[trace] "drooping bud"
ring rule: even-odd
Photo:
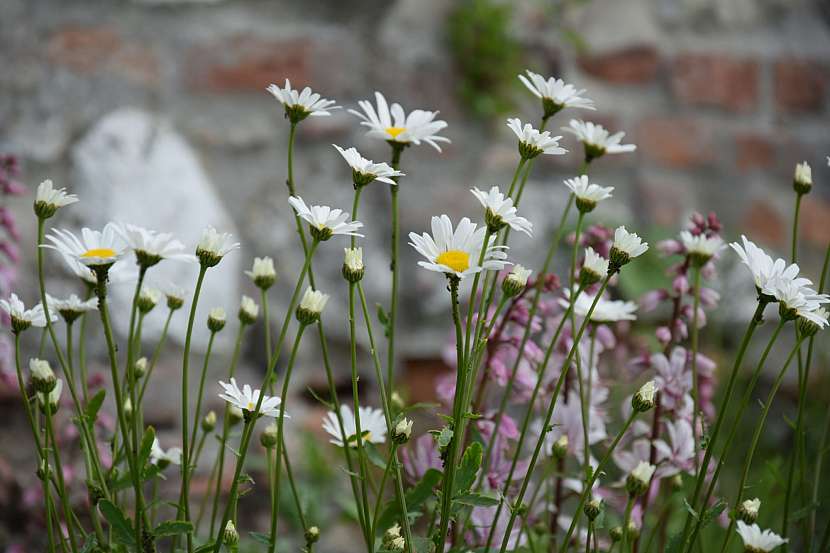
[[[528,278],[533,271],[517,264],[506,278],[502,281],[502,290],[506,297],[515,297],[524,291],[527,285]]]
[[[552,447],[552,453],[554,458],[559,459],[563,459],[567,454],[569,446],[569,440],[567,435],[563,434],[560,438],[555,441]]]
[[[599,515],[601,511],[602,507],[602,500],[599,498],[593,498],[584,505],[583,511],[588,519],[593,522]]]
[[[276,446],[278,439],[278,428],[276,424],[272,423],[263,430],[260,435],[260,442],[263,447],[267,449],[270,449]]]
[[[223,530],[222,539],[224,545],[231,547],[237,545],[239,541],[239,535],[234,524],[232,520],[228,520],[227,524]]]
[[[400,445],[406,443],[409,439],[411,435],[413,426],[413,421],[404,417],[400,420],[397,423],[393,429],[392,438],[395,443]]]

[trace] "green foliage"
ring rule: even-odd
[[[447,23],[448,41],[460,82],[459,94],[473,113],[482,117],[502,114],[510,108],[509,89],[520,69],[521,47],[509,31],[513,8],[512,3],[493,0],[462,0],[451,14]]]
[[[98,507],[101,513],[110,526],[114,540],[118,543],[130,547],[136,547],[135,535],[131,522],[118,507],[108,500],[100,500]]]

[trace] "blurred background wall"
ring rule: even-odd
[[[176,233],[192,245],[208,222],[236,234],[244,247],[212,274],[206,310],[219,304],[235,314],[240,292],[255,292],[242,274],[254,255],[273,255],[287,289],[300,263],[285,191],[287,128],[280,105],[264,90],[268,83],[308,85],[348,109],[378,89],[407,108],[439,109],[452,142],[440,155],[427,146],[405,151],[402,231],[424,231],[432,214],[479,216],[468,188],[508,183],[516,162],[515,139],[503,123],[508,115],[538,123],[539,107],[515,76],[525,68],[574,83],[596,101],[598,112],[566,111],[552,122],[555,129],[575,116],[599,122],[638,145],[636,154],[604,158],[592,168],[592,180],[616,187],[615,199],[598,209],[596,220],[628,223],[653,238],[676,232],[693,210],[718,212],[731,239],[745,232],[768,247],[787,252],[793,198],[791,183],[795,163],[806,159],[813,167],[814,190],[802,207],[803,260],[817,278],[820,255],[830,239],[830,177],[825,156],[830,154],[830,0],[459,0],[279,0],[0,0],[0,153],[18,155],[24,167],[23,181],[32,188],[47,177],[81,195],[82,203],[61,214],[59,224],[99,226],[113,217]],[[353,195],[348,170],[331,145],[356,146],[367,157],[385,161],[388,148],[364,137],[355,117],[342,110],[327,118],[310,118],[300,126],[296,163],[298,186],[307,201],[347,207]],[[414,253],[404,246],[403,309],[403,356],[418,387],[418,374],[432,367],[446,338],[446,298],[440,278],[416,269]],[[535,165],[522,210],[536,225],[536,240],[516,239],[512,257],[533,268],[544,251],[538,245],[553,227],[566,197],[562,181],[577,169],[582,151],[566,134],[567,156],[546,156]],[[388,192],[381,186],[366,194],[360,219],[367,223],[367,264],[382,269],[366,273],[375,300],[385,302]],[[8,200],[21,225],[23,263],[15,289],[30,303],[35,298],[32,249],[34,230],[30,196]],[[342,294],[340,243],[321,256],[318,272],[329,275],[322,288]],[[175,419],[174,386],[159,387],[154,424],[169,428]],[[346,335],[342,301],[331,303],[327,317],[335,340]],[[53,258],[49,272],[50,288],[78,291]],[[253,343],[246,352],[246,369],[261,373],[261,348]],[[174,267],[165,276],[193,289],[190,276]],[[174,355],[159,372],[174,379],[180,359]],[[732,317],[728,295],[719,317]],[[311,370],[302,385],[323,377]],[[3,404],[17,407],[12,389]],[[277,288],[274,300],[287,299],[287,291]],[[182,312],[173,326],[184,327]]]

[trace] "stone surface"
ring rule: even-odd
[[[637,131],[637,142],[639,150],[642,156],[660,165],[684,169],[688,169],[705,165],[713,161],[714,157],[711,132],[698,122],[691,119],[670,117],[661,118],[645,118],[640,124]]]
[[[97,122],[72,150],[73,174],[73,188],[83,200],[73,212],[91,228],[99,228],[109,221],[121,221],[164,232],[171,232],[193,250],[205,226],[212,225],[218,229],[238,236],[233,222],[217,196],[194,151],[164,118],[136,108],[124,108],[106,115]],[[240,252],[233,252],[225,257],[216,268],[210,269],[202,289],[194,333],[194,347],[204,348],[209,333],[204,324],[209,310],[214,307],[223,307],[232,315],[238,310],[239,284],[242,268]],[[148,271],[149,284],[173,282],[188,290],[191,298],[199,267],[176,261],[165,261]],[[123,313],[131,301],[133,287],[126,285],[112,287],[113,311]],[[157,336],[161,329],[165,309],[160,307],[146,318],[144,336],[149,339]],[[185,324],[171,325],[171,335],[180,341],[184,338]],[[114,325],[123,332],[128,322],[122,317],[113,317]]]
[[[826,67],[812,60],[796,59],[788,58],[779,60],[774,64],[774,89],[776,106],[779,111],[787,113],[814,113],[820,111],[826,104],[826,100],[828,81],[828,71]]]
[[[679,102],[686,104],[717,107],[732,111],[748,112],[756,109],[758,102],[759,64],[754,60],[734,58],[721,53],[705,54],[684,53],[676,57],[672,63],[671,84],[673,93]]]
[[[754,170],[770,169],[776,165],[776,159],[777,149],[775,144],[769,137],[754,133],[742,133],[735,137],[735,159],[736,167],[742,172],[748,172]]]
[[[619,50],[598,54],[579,57],[579,65],[581,69],[590,75],[614,84],[644,84],[650,82],[656,77],[660,65],[659,53],[655,47],[650,45],[634,45]]]

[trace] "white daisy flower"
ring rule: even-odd
[[[257,319],[259,312],[259,306],[252,298],[246,295],[243,295],[240,302],[239,318],[247,324],[252,324]]]
[[[506,225],[510,226],[513,230],[523,232],[528,236],[532,236],[532,223],[525,218],[518,215],[512,199],[502,194],[497,186],[493,186],[488,192],[484,192],[475,187],[471,191],[485,209],[485,221],[492,232],[498,232]]]
[[[541,132],[533,128],[531,124],[527,123],[523,125],[520,119],[516,118],[508,118],[507,125],[517,137],[519,141],[519,152],[523,159],[531,159],[541,154],[560,155],[567,153],[567,150],[559,146],[558,141],[563,137],[559,136],[552,136],[549,130]]]
[[[232,241],[232,235],[228,233],[219,233],[212,225],[205,228],[196,249],[196,256],[199,260],[201,264],[211,267],[217,265],[226,254],[240,247],[240,243]]]
[[[123,223],[115,225],[115,230],[135,254],[139,265],[150,267],[165,259],[183,261],[193,263],[198,261],[196,256],[185,252],[185,245],[173,237],[172,233],[162,233],[147,229],[137,225]]]
[[[800,286],[793,280],[778,278],[771,287],[771,296],[780,303],[779,310],[783,316],[790,318],[802,317],[822,327],[827,323],[821,316],[815,313],[822,305],[830,302],[830,296],[823,294],[819,294],[814,290],[805,286]]]
[[[358,411],[360,416],[361,436],[362,444],[371,443],[378,444],[386,442],[387,429],[385,420],[382,410],[369,407],[360,406]],[[357,448],[358,444],[357,440],[355,419],[352,409],[346,405],[341,405],[340,412],[346,437],[346,441],[351,448]],[[323,429],[331,436],[330,443],[340,447],[344,445],[337,415],[334,411],[329,411],[323,421]]]
[[[250,271],[245,271],[245,273],[255,284],[258,288],[267,289],[276,281],[276,273],[272,257],[265,257],[255,257]]]
[[[570,107],[595,110],[594,101],[581,96],[585,91],[554,77],[546,79],[542,76],[529,70],[526,70],[527,77],[521,74],[517,77],[533,94],[542,100],[545,119],[551,117],[563,108]]]
[[[589,272],[588,279],[591,282],[586,282],[587,285],[599,281],[607,274],[609,266],[609,261],[597,253],[593,248],[589,246],[585,250],[585,257],[582,268],[582,272]]]
[[[331,115],[329,110],[340,109],[340,106],[336,106],[336,101],[322,98],[319,93],[314,93],[309,87],[305,87],[301,92],[292,88],[288,79],[286,79],[284,88],[281,88],[275,84],[270,84],[266,90],[274,96],[285,108],[286,117],[289,117],[294,124],[310,116],[327,116]]]
[[[182,458],[182,450],[176,446],[165,451],[161,447],[158,438],[154,438],[151,448],[149,460],[151,464],[153,464],[163,468],[171,464],[180,465]]]
[[[805,321],[814,326],[814,327],[803,333],[807,335],[814,330],[817,331],[825,328],[828,324],[828,318],[830,318],[830,312],[822,306],[812,310],[806,311],[802,309],[796,311],[801,320]]]
[[[510,274],[503,280],[502,285],[503,292],[509,297],[514,297],[524,291],[527,285],[527,282],[533,270],[526,268],[519,264],[516,264],[513,268]]]
[[[76,195],[67,193],[65,188],[55,188],[51,179],[47,179],[40,183],[37,189],[34,205],[34,210],[38,217],[45,218],[52,217],[59,208],[78,202],[79,200]]]
[[[603,297],[600,297],[591,315],[590,320],[595,323],[611,323],[624,320],[636,320],[637,303],[620,300],[608,300]],[[576,298],[573,309],[574,313],[581,317],[585,317],[588,313],[596,297],[582,291]],[[559,303],[565,308],[569,307],[571,294],[570,289],[563,289],[564,297],[559,299]]]
[[[614,241],[610,253],[610,266],[618,271],[620,267],[626,264],[632,259],[641,255],[648,250],[648,244],[644,242],[636,233],[629,233],[623,225],[615,229]]]
[[[31,326],[40,327],[45,327],[47,323],[43,307],[40,303],[34,306],[30,309],[26,309],[24,304],[15,293],[12,293],[8,300],[4,299],[0,299],[0,306],[6,313],[12,321],[12,327],[13,331],[18,332],[25,330]],[[54,322],[57,320],[56,316],[50,312],[50,319]]]
[[[399,184],[392,178],[406,175],[404,173],[393,168],[386,163],[375,163],[371,160],[365,158],[353,147],[344,150],[344,149],[337,145],[333,145],[345,160],[352,170],[353,183],[357,186],[363,186],[375,180],[394,185]]]
[[[59,313],[65,321],[70,322],[75,320],[84,313],[98,309],[98,299],[95,297],[85,300],[80,299],[76,294],[72,294],[67,298],[63,299],[55,298],[47,293],[46,298],[50,313]]]
[[[650,482],[656,470],[656,466],[644,461],[640,461],[638,465],[633,469],[630,475],[646,485]],[[652,392],[652,400],[653,398],[653,390]],[[653,388],[653,381],[652,383],[651,382]]]
[[[313,289],[309,285],[305,291],[303,296],[296,310],[296,315],[299,321],[304,324],[311,324],[318,321],[329,299],[328,295]]]
[[[224,391],[218,395],[232,406],[240,409],[244,412],[252,413],[255,409],[260,397],[261,391],[257,389],[252,390],[251,386],[247,384],[240,390],[234,377],[230,377],[230,384],[220,381],[219,384]],[[260,409],[260,415],[277,418],[281,411],[280,407],[281,399],[278,397],[271,397],[264,395]],[[284,417],[288,418],[287,413]]]
[[[767,553],[788,542],[788,539],[784,539],[770,530],[761,530],[757,524],[748,525],[742,521],[737,521],[737,531],[743,542],[746,553]]]
[[[344,248],[344,262],[341,271],[344,278],[351,283],[356,283],[363,279],[364,273],[363,250],[359,247],[354,248]]]
[[[297,196],[290,196],[289,203],[300,217],[309,223],[312,236],[318,240],[324,241],[335,235],[343,235],[364,237],[356,231],[364,226],[360,221],[347,222],[350,214],[341,210],[319,205],[307,206],[303,199]]]
[[[620,143],[625,135],[625,132],[618,132],[612,135],[601,125],[574,119],[572,119],[567,127],[562,127],[563,130],[576,136],[579,141],[583,143],[585,149],[586,159],[590,161],[605,154],[613,154],[629,152],[636,150],[636,146],[632,144],[624,145]]]
[[[615,189],[612,187],[604,187],[590,183],[587,175],[581,175],[574,178],[564,180],[565,185],[569,188],[576,198],[576,205],[581,212],[589,212],[593,210],[599,202],[611,197],[611,192]]]
[[[702,233],[694,236],[690,231],[685,230],[680,232],[680,240],[684,247],[688,256],[692,258],[693,262],[699,266],[704,264],[725,247],[722,238],[716,235],[709,237]]]
[[[350,109],[349,112],[362,119],[361,124],[369,129],[368,136],[382,139],[400,145],[407,145],[411,144],[420,145],[422,140],[440,152],[439,142],[450,143],[449,139],[437,134],[448,126],[445,121],[435,119],[439,112],[427,111],[418,109],[414,110],[407,115],[399,103],[393,103],[390,107],[381,92],[375,92],[376,107],[369,101],[365,100],[357,102],[364,113]]]
[[[729,244],[750,271],[753,277],[756,288],[763,294],[770,297],[770,301],[773,301],[774,288],[780,280],[791,281],[798,288],[809,286],[813,283],[808,279],[798,276],[800,270],[797,264],[789,264],[781,258],[774,260],[759,247],[742,235],[743,244],[735,243]]]
[[[810,192],[813,183],[811,169],[810,165],[806,161],[796,165],[793,182],[794,190],[799,194],[805,194]]]
[[[70,258],[87,267],[93,268],[110,266],[121,258],[127,252],[128,247],[118,234],[116,224],[109,223],[100,231],[83,228],[79,237],[67,230],[55,229],[46,238],[52,244],[43,244],[42,247],[52,249]]]
[[[409,233],[410,245],[428,260],[417,262],[422,267],[432,271],[445,273],[460,279],[484,270],[501,270],[507,265],[505,248],[500,246],[488,246],[481,266],[478,262],[484,242],[485,227],[478,227],[467,218],[462,218],[454,232],[451,220],[446,214],[439,217],[434,216],[431,221],[432,235],[425,233],[419,235],[413,232]]]

